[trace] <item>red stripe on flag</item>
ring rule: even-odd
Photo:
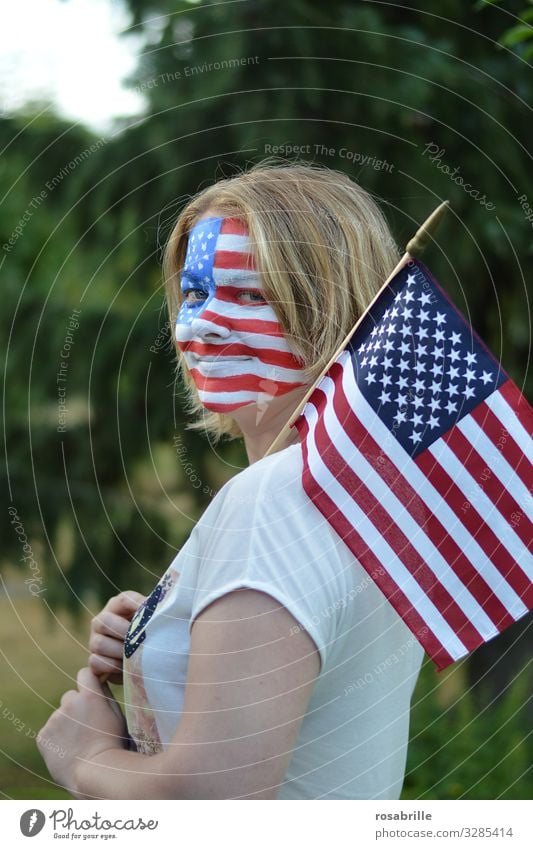
[[[396,610],[401,606],[402,612],[400,616],[413,633],[437,666],[441,670],[453,663],[454,659],[434,634],[391,577],[348,520],[315,480],[310,470],[308,459],[308,452],[306,440],[310,428],[305,417],[301,416],[295,424],[301,436],[304,466],[303,475],[303,486],[306,493],[320,512],[335,530]]]
[[[253,254],[240,251],[216,250],[213,265],[214,269],[219,269],[244,270],[255,271],[255,262]]]
[[[499,391],[513,410],[528,435],[531,435],[533,428],[533,412],[531,407],[516,385],[510,380],[508,380],[499,387]]]
[[[511,495],[509,491],[498,478],[494,471],[487,466],[486,462],[461,431],[456,426],[446,433],[442,438],[485,494],[509,524],[511,520],[511,513],[523,514],[523,510]],[[518,522],[514,528],[515,532],[526,546],[531,545],[531,528],[527,529],[527,522]]]
[[[460,489],[441,465],[429,451],[424,451],[418,455],[414,461],[474,538],[494,565],[502,574],[527,607],[531,607],[533,603],[533,586],[517,562],[513,558],[475,508],[468,500],[467,494]]]
[[[484,431],[527,488],[529,489],[533,480],[533,466],[502,423],[485,402],[483,402],[471,411],[470,415]]]
[[[395,464],[383,451],[355,414],[343,390],[341,379],[342,367],[336,363],[331,367],[330,374],[336,382],[337,390],[334,395],[333,402],[334,408],[346,434],[399,500],[464,584],[493,623],[500,630],[514,623],[514,619],[500,600],[465,555],[438,518],[419,496]]]
[[[456,634],[471,652],[485,640],[453,597],[430,568],[403,531],[365,483],[354,471],[337,451],[333,444],[325,426],[323,412],[327,403],[327,396],[318,388],[313,396],[313,403],[319,413],[319,417],[315,430],[317,446],[324,463],[343,486],[385,540]]]

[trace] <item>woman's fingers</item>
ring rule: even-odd
[[[145,596],[135,591],[125,591],[110,599],[104,609],[116,614],[130,619],[144,600]]]
[[[108,676],[108,680],[112,683],[122,684],[122,677],[123,665],[121,660],[113,660],[99,655],[91,654],[89,657],[88,663],[89,667],[94,674],[99,677],[103,675]]]
[[[100,633],[92,633],[89,642],[89,649],[92,654],[103,656],[112,659],[122,659],[124,644],[123,640],[107,636]]]

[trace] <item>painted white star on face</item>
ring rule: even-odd
[[[492,382],[493,378],[491,374],[485,371],[483,371],[483,373],[480,378],[483,381],[484,385],[488,385],[487,384]]]

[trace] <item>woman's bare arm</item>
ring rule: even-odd
[[[192,627],[188,675],[183,711],[178,728],[170,746],[165,752],[151,757],[118,749],[103,751],[89,761],[80,761],[76,774],[77,791],[85,798],[274,799],[289,765],[298,734],[320,667],[319,655],[314,643],[286,609],[266,593],[245,589],[227,594],[213,603],[198,616]]]

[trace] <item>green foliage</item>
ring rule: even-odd
[[[47,602],[73,606],[92,589],[103,601],[119,587],[149,591],[182,543],[213,490],[245,463],[241,443],[228,443],[214,453],[201,437],[185,429],[188,420],[170,346],[160,276],[161,251],[181,204],[201,187],[269,155],[278,146],[300,146],[302,158],[345,171],[378,198],[401,245],[442,198],[450,198],[452,211],[440,229],[426,262],[520,386],[530,391],[532,378],[525,373],[531,337],[525,264],[532,254],[533,234],[525,203],[533,207],[533,193],[528,194],[531,74],[528,64],[531,13],[522,0],[477,4],[456,0],[406,5],[330,0],[329,4],[268,0],[228,3],[127,0],[135,31],[147,42],[130,85],[145,94],[147,107],[143,120],[117,123],[116,131],[102,138],[39,109],[0,119],[2,211],[0,233],[3,308],[0,317],[5,388],[4,516],[13,502],[46,576]],[[416,708],[407,791],[412,797],[453,798],[466,794],[524,793],[520,717],[491,708],[478,719],[467,697],[434,723],[435,706],[429,693]],[[59,432],[58,379],[70,315],[81,310],[67,361],[65,430]],[[20,542],[8,522],[0,530],[4,558],[24,570]],[[183,456],[205,486],[193,489]],[[526,633],[513,650],[516,657],[527,650]],[[499,654],[493,643],[481,652]],[[452,174],[471,186],[470,194]],[[476,786],[482,768],[488,777]]]
[[[530,756],[530,733],[527,711],[532,703],[526,675],[518,676],[498,701],[486,701],[481,708],[473,698],[471,691],[462,692],[450,705],[444,708],[439,700],[439,690],[435,671],[426,663],[421,673],[412,702],[410,738],[407,766],[402,799],[519,799],[530,798],[533,791],[533,773]]]

